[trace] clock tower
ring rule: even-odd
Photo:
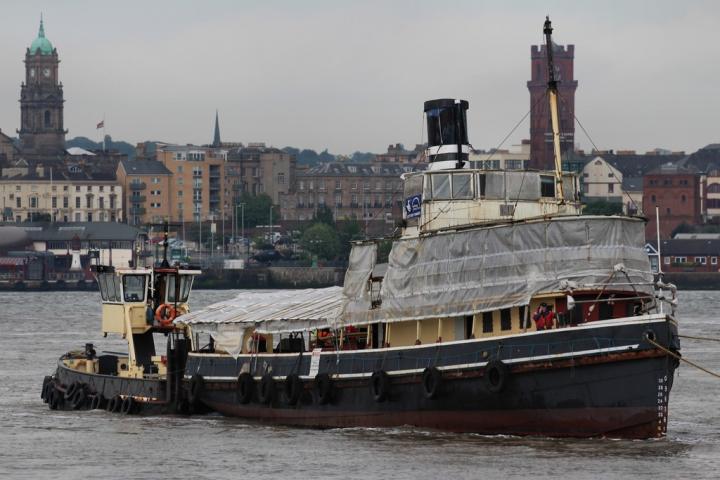
[[[18,131],[21,151],[26,158],[45,158],[63,156],[65,151],[65,133],[63,115],[63,86],[58,80],[59,57],[56,50],[45,36],[43,21],[41,17],[38,35],[27,50],[25,59],[26,77],[21,86],[21,126]]]

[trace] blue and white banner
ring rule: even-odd
[[[404,209],[405,207],[405,215],[406,219],[420,217],[421,211],[422,195],[418,194],[405,199]]]

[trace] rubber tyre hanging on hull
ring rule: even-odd
[[[297,374],[291,374],[286,377],[284,384],[284,391],[286,400],[289,405],[293,406],[297,404],[299,400],[303,390],[303,385],[301,380]]]
[[[122,401],[122,403],[119,409],[120,413],[127,415],[133,414],[135,412],[136,402],[133,397],[127,395]]]
[[[92,398],[90,402],[89,408],[92,410],[102,409],[105,405],[105,400],[102,394],[95,394]]]
[[[315,388],[317,395],[319,405],[326,405],[332,401],[333,391],[333,383],[331,377],[326,373],[318,373],[315,378]]]
[[[64,398],[67,401],[71,401],[71,400],[75,394],[78,388],[82,387],[81,386],[79,382],[73,382],[73,383],[69,385],[65,391]]]
[[[47,402],[48,387],[52,381],[52,377],[50,376],[45,376],[43,380],[43,382],[41,392],[41,397],[40,397],[46,404]]]
[[[489,391],[493,393],[499,393],[504,390],[509,374],[509,370],[506,364],[499,360],[492,360],[487,365],[484,372],[484,377],[485,383]]]
[[[275,392],[275,381],[270,373],[266,373],[261,379],[258,391],[258,399],[260,403],[265,404],[270,404],[273,400]]]
[[[204,378],[201,374],[196,374],[192,376],[190,382],[188,399],[192,407],[198,407],[200,404],[202,395],[205,389],[205,383]]]
[[[81,385],[76,389],[75,389],[74,393],[70,399],[70,405],[73,410],[77,410],[83,408],[86,403],[87,397],[85,389],[83,385]]]
[[[422,385],[425,398],[430,399],[436,398],[440,391],[443,380],[441,372],[435,367],[428,367],[423,371],[422,378]]]
[[[62,406],[63,400],[63,393],[55,387],[54,382],[50,391],[49,392],[49,398],[48,402],[50,410],[56,410]]]
[[[242,404],[248,404],[252,399],[253,394],[255,389],[255,383],[253,378],[251,374],[246,372],[240,374],[237,381],[237,388],[236,392],[237,396],[237,401]]]
[[[390,391],[390,379],[387,373],[382,370],[378,370],[372,373],[370,380],[370,387],[373,397],[376,402],[382,402],[388,399]]]

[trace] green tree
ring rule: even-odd
[[[323,223],[316,223],[307,229],[303,234],[300,243],[303,249],[310,254],[316,255],[320,258],[328,260],[335,259],[340,253],[340,242],[337,234],[334,228]]]
[[[270,207],[273,206],[271,197],[266,194],[252,195],[248,193],[243,193],[236,205],[244,202],[244,224],[246,228],[251,228],[260,225],[267,225],[270,221]],[[274,206],[272,210],[272,224],[276,223],[279,219],[280,215],[278,206]],[[237,222],[242,222],[242,217],[241,208],[236,209]]]
[[[364,238],[361,225],[356,219],[347,219],[347,218],[338,224],[337,231],[340,244],[340,252],[339,257],[345,260],[349,258],[351,247],[351,242],[355,240],[360,240]]]
[[[334,227],[335,223],[332,210],[325,205],[321,205],[317,210],[314,217],[314,223],[322,223]]]

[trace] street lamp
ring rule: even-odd
[[[274,249],[273,232],[273,216],[272,214],[273,206],[271,203],[269,211],[270,212],[269,219],[270,224],[269,222],[270,231],[269,229],[270,235],[270,242]]]

